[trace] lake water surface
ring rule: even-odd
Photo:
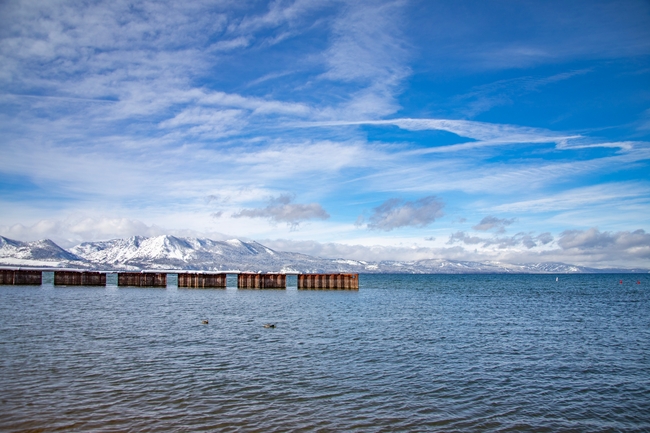
[[[297,291],[294,284],[286,290],[176,289],[173,280],[167,289],[119,288],[110,284],[105,288],[53,287],[50,279],[38,287],[0,286],[0,431],[257,431],[261,432],[310,431],[536,431],[650,431],[650,275],[610,275],[559,275],[548,275],[360,275],[360,291]],[[276,323],[274,330],[262,327],[266,322]]]

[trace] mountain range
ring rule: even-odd
[[[66,251],[49,239],[31,242],[22,242],[0,236],[0,265],[10,266],[50,268],[71,268],[101,270],[183,270],[300,273],[409,273],[426,274],[435,273],[452,274],[475,273],[591,273],[614,272],[648,272],[648,269],[597,269],[558,263],[543,263],[513,264],[498,262],[479,262],[432,259],[413,261],[388,261],[370,262],[357,260],[320,258],[298,253],[276,251],[256,242],[245,242],[237,239],[218,241],[203,238],[187,238],[165,235],[154,237],[136,236],[124,239],[82,243]]]

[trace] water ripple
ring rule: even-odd
[[[650,431],[650,277],[640,276],[641,285],[619,286],[620,275],[563,276],[558,284],[553,276],[394,276],[363,276],[360,292],[313,291],[163,290],[109,288],[0,287],[0,430],[21,432],[54,431],[222,431],[226,432],[383,431]],[[275,330],[261,327],[265,322],[277,323]]]

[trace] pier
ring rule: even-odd
[[[42,271],[38,270],[7,269],[0,269],[0,285],[42,285]]]
[[[178,273],[178,288],[227,288],[227,274],[223,273],[214,274],[206,273]]]
[[[100,272],[88,272],[66,271],[54,271],[54,285],[79,286],[106,286],[106,273]]]
[[[167,273],[141,272],[118,272],[118,286],[145,287],[153,287],[166,288],[167,282]]]
[[[82,269],[48,268],[33,268],[27,269],[6,267],[0,269],[0,285],[42,285],[43,277],[43,272],[53,272],[53,286],[107,286],[107,274],[117,275],[117,287],[148,287],[167,288],[167,274],[178,275],[178,288],[227,288],[227,276],[232,274],[237,275],[237,289],[287,289],[287,273],[263,273],[241,272],[237,270],[219,271],[189,271],[163,270],[159,272],[147,271],[87,271]],[[288,273],[297,276],[297,290],[359,290],[359,274],[344,273],[334,274],[310,274]]]
[[[286,289],[286,274],[265,274],[245,273],[241,273],[238,275],[237,288],[256,289]]]
[[[358,274],[299,274],[297,286],[298,290],[313,289],[342,290],[359,290],[359,281]]]

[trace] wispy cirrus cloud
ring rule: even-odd
[[[340,106],[330,110],[333,117],[360,118],[371,116],[381,116],[393,113],[399,108],[395,98],[398,87],[410,73],[410,69],[405,65],[409,54],[404,39],[401,27],[403,8],[405,3],[401,1],[383,1],[369,6],[364,2],[349,3],[333,24],[332,44],[322,55],[328,70],[320,76],[321,79],[359,83],[362,88],[353,92],[350,98]]]
[[[481,85],[474,88],[469,92],[454,97],[454,103],[460,107],[459,110],[464,116],[471,118],[498,106],[514,104],[515,99],[532,92],[536,92],[547,86],[577,77],[592,72],[592,69],[584,68],[560,73],[544,77],[537,77],[527,76],[507,79]]]
[[[420,131],[431,130],[444,131],[473,140],[464,143],[420,149],[413,152],[418,154],[437,153],[446,153],[462,151],[485,147],[528,144],[554,144],[558,150],[571,150],[593,148],[616,148],[622,151],[630,151],[634,149],[645,149],[649,148],[649,143],[644,141],[619,141],[597,140],[578,134],[568,134],[540,128],[535,128],[516,125],[491,123],[467,120],[450,119],[404,118],[394,118],[396,119],[376,120],[323,121],[301,124],[306,127],[324,127],[358,125],[388,126],[393,125],[408,131]]]
[[[614,182],[603,184],[571,189],[553,194],[546,193],[543,197],[526,200],[510,203],[501,204],[493,207],[493,210],[499,212],[546,212],[566,210],[575,208],[614,202],[618,203],[638,198],[643,199],[650,200],[650,186],[643,183],[635,182]]]
[[[414,28],[430,44],[435,44],[427,53],[426,61],[438,70],[455,70],[492,71],[505,69],[528,68],[539,65],[557,64],[572,59],[613,59],[622,57],[647,54],[650,50],[649,35],[647,23],[650,8],[645,1],[632,0],[594,3],[582,0],[569,3],[555,0],[543,4],[531,3],[518,4],[515,9],[508,3],[497,4],[457,2],[453,5],[441,3],[429,3],[424,8],[420,5],[414,6],[421,15]],[[431,31],[419,30],[426,26],[435,29]]]

